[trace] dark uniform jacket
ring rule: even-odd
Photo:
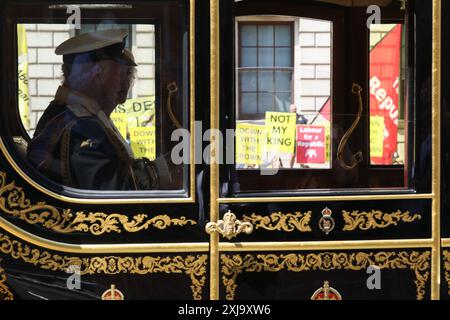
[[[74,188],[96,190],[128,190],[151,189],[156,187],[156,173],[148,168],[142,171],[142,164],[134,159],[131,149],[112,122],[104,113],[94,100],[73,90],[60,86],[54,98],[39,121],[33,138],[28,147],[28,158],[32,165],[46,176],[57,182]]]

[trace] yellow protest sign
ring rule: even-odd
[[[261,165],[262,161],[263,148],[265,144],[266,134],[266,129],[264,125],[249,124],[243,123],[238,123],[236,127],[236,163],[250,166],[255,165]]]
[[[127,116],[128,127],[144,127],[154,125],[155,121],[155,96],[149,96],[147,97],[143,97],[130,99],[126,100],[124,104],[119,104],[114,111],[118,113],[125,113]]]
[[[156,157],[156,144],[155,121],[155,96],[151,96],[147,97],[128,99],[124,104],[119,104],[111,115],[111,119],[122,135],[125,139],[129,140],[132,149],[136,158],[142,157],[146,157],[153,161]]]
[[[18,45],[18,97],[19,111],[22,122],[26,130],[30,129],[30,117],[29,100],[30,102],[28,83],[28,53],[26,33],[25,27],[22,23],[17,25]]]
[[[129,128],[130,133],[130,137],[131,147],[135,157],[137,158],[146,157],[150,159],[150,160],[154,160],[156,157],[155,131],[155,127],[137,127],[133,128]]]
[[[267,151],[289,153],[293,154],[295,147],[296,121],[296,113],[274,112],[266,112],[265,117],[265,122],[267,133],[266,146],[267,144]]]
[[[384,116],[370,116],[370,157],[382,157],[383,155],[384,132],[385,127],[384,122]]]
[[[110,117],[114,124],[117,128],[125,140],[126,138],[127,140],[127,116],[125,113],[113,112]]]

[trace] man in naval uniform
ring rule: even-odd
[[[134,158],[131,148],[121,135],[110,119],[110,115],[117,105],[123,101],[130,86],[130,69],[137,65],[124,51],[125,39],[128,35],[126,30],[105,30],[78,35],[65,41],[56,48],[55,53],[63,56],[63,84],[58,89],[54,99],[45,111],[38,124],[33,138],[28,147],[28,158],[32,165],[49,178],[63,185],[81,189],[100,190],[146,190],[158,188],[158,176],[155,168],[150,161]]]

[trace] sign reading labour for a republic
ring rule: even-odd
[[[288,153],[293,154],[295,149],[295,135],[296,115],[295,113],[275,112],[266,112],[265,117],[265,122],[267,133],[266,146],[268,152],[284,153]]]
[[[325,126],[301,125],[297,125],[297,162],[301,164],[313,164],[311,163],[321,164],[325,163],[326,158],[325,147]]]

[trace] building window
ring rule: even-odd
[[[280,22],[273,23],[253,22],[243,22],[238,24],[239,40],[238,44],[239,48],[238,74],[239,84],[238,95],[239,99],[238,107],[239,119],[264,119],[266,111],[288,112],[292,101],[292,82],[294,59],[293,22],[284,23]]]

